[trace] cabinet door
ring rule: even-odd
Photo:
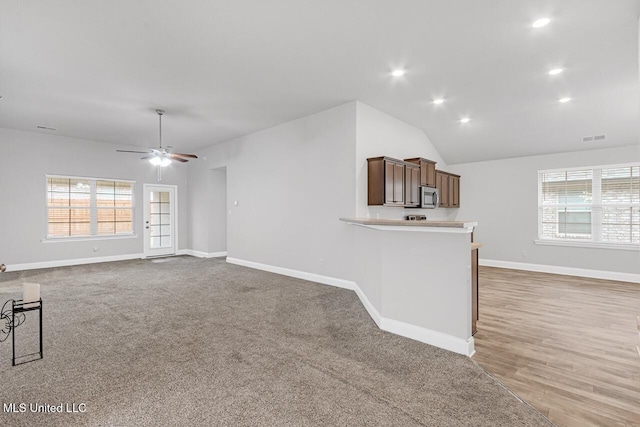
[[[454,197],[455,177],[449,174],[448,179],[448,185],[449,197],[448,199],[449,203],[449,207],[454,207]]]
[[[412,185],[411,190],[411,204],[419,207],[420,201],[420,197],[419,193],[420,189],[419,183],[420,183],[420,168],[411,168]]]
[[[405,205],[410,206],[419,206],[420,170],[419,166],[405,165]]]
[[[428,162],[420,161],[420,186],[428,186],[428,173],[429,171],[427,169],[429,164]]]
[[[450,202],[449,197],[449,175],[438,171],[436,173],[436,186],[439,190],[440,196],[440,200],[439,207],[449,207]]]
[[[426,162],[422,162],[421,167],[421,185],[425,186],[434,187],[436,186],[436,176],[435,163]]]
[[[393,193],[394,195],[394,203],[399,204],[404,204],[404,165],[395,163],[393,164],[394,170],[394,189]]]
[[[459,195],[460,187],[460,177],[456,176],[451,176],[452,179],[451,184],[452,189],[451,190],[452,197],[451,200],[451,206],[454,207],[459,207],[460,205],[460,193]]]
[[[393,162],[385,161],[384,163],[385,173],[384,177],[385,183],[384,182],[385,190],[385,199],[384,204],[394,204],[394,195],[395,181],[394,177],[395,171],[395,165]]]

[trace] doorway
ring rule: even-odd
[[[144,252],[145,258],[150,257],[173,255],[176,253],[177,230],[176,224],[177,186],[171,185],[144,184]]]

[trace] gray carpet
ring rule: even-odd
[[[44,305],[45,359],[11,368],[11,340],[0,344],[0,403],[86,404],[86,413],[0,413],[0,425],[107,425],[130,426],[146,425],[299,426],[323,425],[430,426],[551,426],[544,417],[516,398],[487,375],[468,358],[379,330],[351,291],[227,264],[224,260],[177,257],[162,263],[140,260],[0,274],[0,304],[10,298],[20,298],[22,281],[41,282]],[[21,351],[33,351],[38,341],[27,339],[36,335],[37,316],[31,316],[18,330]]]

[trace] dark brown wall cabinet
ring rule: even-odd
[[[405,162],[387,157],[368,158],[368,205],[405,206]]]
[[[420,206],[420,166],[410,163],[405,163],[404,167],[405,173],[405,206],[418,207]]]
[[[460,206],[460,176],[435,169],[436,162],[422,158],[414,158],[403,160],[383,156],[368,159],[368,206],[387,206],[420,207],[420,186],[438,187],[440,194],[440,207],[455,208]]]
[[[421,158],[412,158],[410,159],[405,159],[405,161],[419,166],[420,174],[420,186],[436,187],[436,162],[427,159]]]
[[[438,170],[435,171],[436,179],[436,188],[438,188],[440,193],[440,200],[439,207],[456,208],[460,206],[460,176],[458,175]]]

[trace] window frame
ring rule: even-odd
[[[43,243],[93,241],[106,240],[129,239],[138,237],[136,230],[136,211],[135,180],[114,178],[92,177],[69,175],[45,174],[45,193],[44,238],[40,240]],[[90,230],[92,233],[95,229],[96,234],[69,236],[49,236],[49,178],[73,179],[90,181],[90,202],[88,208],[90,212]],[[97,203],[97,181],[118,182],[129,183],[131,186],[131,199],[132,231],[129,233],[113,234],[97,234],[98,214],[99,207]]]
[[[602,170],[609,169],[632,167],[640,167],[640,162],[632,162],[628,163],[599,165],[549,169],[537,169],[538,217],[537,239],[533,242],[538,245],[580,247],[610,249],[616,249],[640,251],[640,243],[607,242],[600,240],[602,231],[602,208],[609,205],[603,205],[601,198],[602,196]],[[584,205],[590,207],[591,217],[592,235],[590,239],[546,239],[542,238],[543,224],[543,206],[542,177],[544,173],[559,173],[577,171],[592,170],[592,202],[588,205]],[[631,203],[632,207],[640,207],[640,203],[637,204]]]

